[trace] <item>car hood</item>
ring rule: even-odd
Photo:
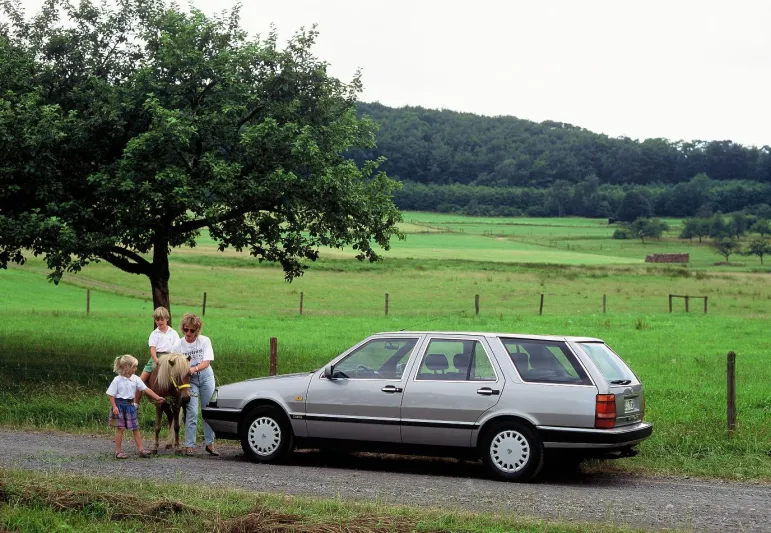
[[[243,381],[226,385],[218,386],[218,393],[220,398],[233,397],[245,398],[254,395],[255,391],[260,396],[269,396],[273,393],[280,393],[287,392],[293,394],[304,394],[315,371],[313,372],[307,372],[250,379]]]
[[[262,381],[266,382],[300,378],[304,379],[308,378],[314,374],[317,370],[312,370],[314,371],[307,372],[288,374],[255,378],[251,378],[245,381],[248,382]]]

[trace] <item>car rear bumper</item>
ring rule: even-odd
[[[653,429],[652,424],[643,422],[632,425],[609,429],[574,428],[564,427],[541,426],[537,427],[545,448],[568,448],[612,450],[626,448],[637,444],[651,435]]]

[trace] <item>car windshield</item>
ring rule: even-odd
[[[579,345],[590,358],[606,379],[610,384],[625,385],[637,380],[636,377],[623,360],[606,345],[602,343],[593,342],[595,343],[579,343]]]

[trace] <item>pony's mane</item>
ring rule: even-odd
[[[162,355],[159,359],[158,366],[158,372],[156,378],[156,382],[162,386],[167,387],[172,384],[172,379],[178,384],[182,383],[183,379],[189,374],[189,363],[185,355],[176,353]]]

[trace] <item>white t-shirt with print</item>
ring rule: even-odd
[[[180,338],[177,332],[173,328],[168,327],[165,333],[162,332],[157,328],[152,332],[149,338],[148,346],[156,348],[156,352],[171,352],[174,345]]]
[[[190,358],[189,362],[191,367],[199,364],[203,361],[213,361],[214,355],[211,342],[209,338],[203,335],[199,335],[193,343],[188,343],[183,336],[176,342],[172,348],[172,352],[177,353],[181,353]]]
[[[138,376],[132,374],[129,378],[118,374],[113,380],[106,392],[107,394],[116,398],[133,400],[137,390],[144,391],[147,387]]]

